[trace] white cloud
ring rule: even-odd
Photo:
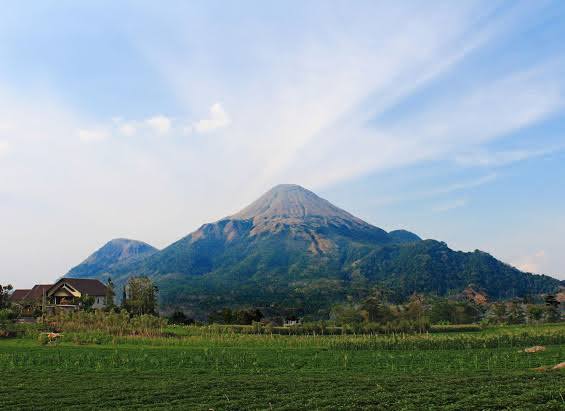
[[[166,134],[171,130],[172,121],[170,118],[163,115],[157,115],[152,117],[145,120],[146,125],[150,127],[153,131],[161,135]]]
[[[84,142],[95,142],[105,140],[109,138],[111,134],[107,130],[101,129],[79,129],[77,133],[80,140]]]
[[[192,126],[195,131],[199,133],[205,133],[214,131],[228,126],[231,122],[230,118],[220,103],[216,103],[211,106],[209,110],[209,114],[208,118],[204,119],[198,121]]]
[[[137,127],[132,123],[126,123],[118,126],[118,129],[121,134],[127,137],[130,137],[135,135],[137,131]]]
[[[444,212],[463,207],[467,205],[467,200],[463,199],[458,199],[453,201],[441,204],[438,205],[433,208],[433,211],[438,212]]]

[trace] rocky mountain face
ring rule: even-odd
[[[227,306],[249,306],[273,308],[296,307],[315,316],[324,317],[333,304],[347,300],[358,300],[369,294],[373,287],[388,287],[401,299],[416,291],[444,295],[461,291],[470,285],[493,298],[502,298],[553,290],[560,282],[550,277],[523,273],[482,252],[466,253],[453,251],[444,243],[432,240],[422,240],[416,234],[403,230],[387,232],[364,221],[335,206],[308,190],[296,185],[278,185],[238,213],[202,227],[160,251],[144,243],[109,243],[67,274],[72,277],[94,277],[111,276],[116,284],[123,284],[130,275],[147,275],[155,279],[160,289],[163,306],[181,307],[198,317],[212,310]]]

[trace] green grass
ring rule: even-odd
[[[101,340],[101,344],[78,345],[84,335],[66,335],[62,343],[52,346],[41,346],[31,338],[0,340],[0,409],[149,409],[210,410],[272,409],[279,410],[309,409],[456,410],[565,410],[565,371],[538,372],[531,369],[565,361],[565,325],[538,327],[507,327],[468,333],[451,333],[422,336],[291,336],[207,334],[188,329],[180,338],[111,337]],[[520,351],[535,340],[548,345],[545,352],[529,354]]]

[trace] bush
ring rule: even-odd
[[[182,311],[175,311],[168,319],[170,324],[185,325],[190,325],[195,323],[194,319],[187,317],[185,313]]]
[[[17,317],[17,313],[14,311],[10,309],[0,309],[0,324],[4,324],[13,322]]]
[[[14,322],[15,318],[17,318],[17,314],[13,311],[9,309],[0,309],[0,337],[12,337],[16,334]]]
[[[40,345],[47,345],[49,341],[47,334],[43,333],[40,333],[38,337],[38,341]]]

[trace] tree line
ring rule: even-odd
[[[481,322],[491,324],[514,324],[561,321],[560,303],[554,294],[547,294],[542,301],[534,301],[530,298],[488,303],[485,296],[472,290],[466,289],[467,294],[460,294],[456,299],[414,293],[402,303],[391,297],[392,293],[385,288],[372,288],[369,296],[358,302],[349,301],[333,305],[326,319],[337,325],[382,324],[398,324],[402,322],[414,328],[421,328],[431,324],[475,324]],[[106,304],[105,311],[112,312],[124,311],[133,316],[148,315],[159,316],[158,303],[159,289],[151,279],[145,276],[132,276],[123,287],[120,305],[115,303],[115,285],[111,279],[107,280]],[[286,308],[264,309],[253,307],[241,308],[225,307],[210,312],[207,318],[207,323],[248,325],[261,322],[278,326],[289,320],[310,320],[299,315],[305,311],[300,308]],[[9,285],[0,286],[0,322],[17,317],[18,313],[17,307],[10,303],[9,297],[14,288]],[[169,322],[177,324],[191,324],[196,322],[178,308],[169,318]],[[84,311],[92,311],[93,297],[83,296],[80,303]]]

